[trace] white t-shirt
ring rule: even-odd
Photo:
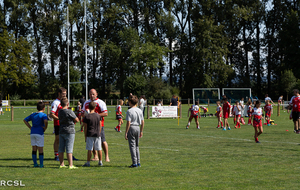
[[[134,108],[129,109],[126,114],[126,120],[129,121],[130,121],[130,125],[138,126],[141,125],[143,120],[144,120],[142,111],[136,107],[132,107]]]
[[[140,100],[140,103],[139,108],[143,111],[145,105],[145,101],[142,97]]]
[[[234,107],[234,112],[235,112],[235,115],[241,115],[242,112],[242,107],[239,105]],[[240,109],[238,110],[238,109]],[[240,110],[240,111],[239,111]]]
[[[105,102],[97,98],[97,99],[94,100],[94,101],[96,104],[95,112],[99,114],[102,113],[107,113],[107,107],[105,103]],[[90,98],[87,102],[86,100],[82,109],[82,113],[85,113],[86,110],[89,109],[89,103],[91,102]],[[105,118],[101,117],[101,124],[103,128],[104,126],[104,119]]]
[[[265,103],[267,100],[272,101],[270,97],[266,97],[265,99]]]

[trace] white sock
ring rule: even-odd
[[[187,125],[190,126],[190,122],[189,121]]]
[[[99,164],[102,164],[102,160],[99,160]]]
[[[87,161],[88,166],[90,163],[90,161]]]

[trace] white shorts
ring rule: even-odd
[[[31,141],[31,145],[34,146],[40,147],[44,147],[44,135],[36,134],[32,134],[30,135]]]
[[[102,150],[101,145],[101,137],[87,137],[86,142],[86,150],[93,150],[93,149],[97,151],[98,150]]]

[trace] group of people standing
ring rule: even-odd
[[[225,131],[227,130],[231,130],[228,120],[231,115],[232,115],[235,124],[235,128],[241,128],[241,123],[245,124],[244,118],[243,118],[246,106],[244,104],[244,98],[241,98],[241,100],[234,103],[236,104],[232,106],[228,101],[227,97],[224,94],[221,101],[217,101],[216,116],[218,120],[218,124],[217,128],[221,128]],[[263,109],[261,108],[261,104],[260,100],[254,101],[254,105],[252,108],[252,101],[250,98],[247,103],[247,114],[249,118],[248,125],[253,125],[255,132],[254,138],[256,143],[260,143],[258,139],[258,136],[263,133],[262,121],[263,111],[265,112],[265,117],[267,122],[266,125],[270,126],[271,117],[272,109],[273,109],[271,103],[274,104],[266,93],[265,100],[265,105]],[[191,115],[189,118],[188,123],[185,129],[188,129],[192,120],[195,119],[197,129],[200,129],[198,118],[202,117],[199,115],[200,108],[204,109],[206,107],[199,106],[199,102],[198,101],[193,105],[192,105],[189,111]],[[222,120],[222,116],[224,120],[224,126]],[[300,114],[300,108],[298,113]],[[300,125],[298,123],[298,129]],[[299,100],[300,102],[300,97]]]
[[[108,154],[108,145],[105,138],[104,127],[104,117],[108,116],[107,107],[104,101],[100,100],[95,89],[91,89],[89,92],[89,100],[85,101],[83,104],[79,118],[75,114],[69,107],[69,102],[66,96],[67,92],[66,88],[60,87],[57,92],[58,98],[52,102],[50,117],[54,119],[54,128],[55,138],[53,146],[55,156],[53,160],[60,161],[60,168],[66,168],[63,157],[66,150],[69,165],[69,169],[78,169],[73,164],[73,160],[77,160],[73,155],[73,149],[75,138],[75,123],[81,121],[82,121],[84,130],[87,154],[87,162],[82,166],[89,167],[93,151],[94,155],[93,160],[99,160],[98,165],[102,167],[102,147],[104,152],[106,162],[110,162]],[[125,139],[128,140],[132,159],[132,165],[129,167],[136,167],[140,166],[139,139],[143,136],[144,120],[142,111],[136,106],[139,101],[137,97],[131,94],[128,99],[129,105],[132,108],[127,111],[126,119],[127,123],[125,133]],[[32,159],[34,163],[34,167],[44,167],[43,162],[44,133],[48,125],[48,120],[47,116],[44,112],[45,108],[45,104],[41,101],[37,105],[38,112],[32,114],[24,119],[24,122],[31,131]],[[36,153],[38,149],[39,155],[40,165],[37,164]],[[31,120],[32,125],[28,124]]]

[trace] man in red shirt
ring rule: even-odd
[[[89,103],[93,101],[94,103],[95,101],[96,105],[95,112],[99,114],[101,117],[101,127],[102,127],[100,136],[101,134],[102,147],[105,154],[105,158],[106,162],[109,162],[108,149],[108,145],[105,138],[104,127],[104,117],[108,116],[107,107],[104,101],[103,101],[96,97],[98,96],[96,89],[92,89],[89,91],[89,95],[90,99],[85,102],[83,107],[82,110],[83,114],[85,114],[89,109]],[[93,150],[94,155],[94,159],[93,160],[97,159],[98,161],[97,155]],[[84,119],[84,115],[83,116]]]

